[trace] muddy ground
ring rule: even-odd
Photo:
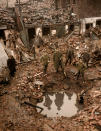
[[[1,84],[0,87],[0,131],[96,131],[101,130],[101,69],[100,65],[96,64],[94,67],[91,62],[90,64],[89,62],[89,67],[85,72],[85,81],[83,81],[81,77],[78,81],[76,78],[77,69],[76,67],[72,65],[68,65],[65,67],[65,71],[67,75],[66,79],[60,69],[59,73],[55,72],[53,64],[52,59],[53,50],[48,46],[46,45],[49,45],[49,41],[47,39],[46,42],[47,44],[39,49],[38,48],[36,59],[34,59],[29,62],[24,63],[20,64],[17,65],[17,70],[15,76],[16,77],[11,78],[10,83],[7,85]],[[64,91],[68,93],[75,92],[78,96],[82,91],[86,91],[84,95],[84,103],[82,107],[78,113],[74,116],[69,118],[67,117],[56,117],[50,118],[37,112],[35,105],[40,101],[42,101],[43,96],[44,92],[61,92],[59,91]],[[47,73],[45,74],[44,75],[43,70],[42,63],[40,63],[40,58],[44,52],[48,53],[50,57],[50,61]],[[61,51],[64,55],[64,62],[65,60],[65,56],[64,51],[65,53],[67,46],[68,48],[67,43],[75,41],[80,41],[76,37],[74,41],[73,37],[70,42],[64,41],[63,39],[59,39],[57,43],[61,43],[59,47]],[[39,81],[43,82],[43,86],[41,87],[35,87],[35,81]],[[78,53],[83,47],[78,43],[77,49],[74,53]],[[69,86],[65,86],[65,83],[68,83]],[[73,49],[74,48],[76,48],[74,43]],[[52,47],[53,49],[54,47],[54,43]],[[30,103],[30,105],[29,105],[25,103]],[[84,48],[86,44],[87,43],[85,43]],[[51,42],[53,43],[52,39]],[[89,46],[87,47],[90,47],[90,43]]]

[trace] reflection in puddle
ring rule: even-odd
[[[44,109],[41,114],[46,115],[48,116],[46,117],[56,117],[60,116],[61,118],[61,116],[70,117],[74,116],[77,112],[78,111],[78,107],[76,105],[76,101],[77,97],[75,93],[69,94],[68,94],[64,92],[59,92],[57,93],[45,94],[45,95],[42,102],[37,104],[37,106],[39,106],[43,108]],[[39,113],[39,110],[38,111]]]

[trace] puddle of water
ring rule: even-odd
[[[76,115],[76,114],[78,111],[79,110],[77,106],[76,107],[77,102],[76,104],[77,95],[75,93],[69,94],[68,94],[64,92],[56,92],[58,93],[45,94],[45,95],[42,102],[37,104],[37,106],[39,106],[43,108],[44,109],[41,113],[41,114],[46,115],[48,116],[46,117],[60,117],[62,116],[67,117],[71,117],[75,115]],[[40,111],[38,110],[37,110],[38,112]]]

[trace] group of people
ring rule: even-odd
[[[72,64],[74,57],[75,59],[74,51],[71,47],[69,48],[68,48],[65,54],[65,64],[63,60],[63,56],[61,52],[61,51],[56,49],[53,54],[53,60],[54,68],[57,74],[59,71],[59,67],[65,76],[65,72],[64,69],[66,65],[67,67],[67,64]],[[85,67],[86,69],[88,67],[88,63],[90,59],[90,56],[88,52],[84,52],[83,54],[82,52],[81,58],[78,64],[74,65],[78,68],[77,79],[78,80],[81,75],[84,80],[84,73]],[[14,56],[10,56],[7,62],[7,65],[9,69],[11,77],[12,75],[13,77],[16,71],[16,62],[14,58],[12,57]],[[50,58],[48,54],[46,54],[41,57],[41,61],[43,65],[43,71],[46,75],[48,67],[50,59]]]
[[[62,72],[65,73],[64,71],[64,67],[68,64],[66,63],[71,64],[72,64],[74,57],[75,59],[74,51],[71,47],[69,48],[68,48],[65,54],[65,64],[63,61],[63,56],[61,52],[62,51],[56,50],[54,51],[53,56],[53,62],[56,73],[60,70],[58,69],[61,68]],[[78,68],[77,79],[78,80],[81,75],[84,80],[84,71],[87,67],[88,69],[88,63],[90,59],[90,54],[87,52],[83,52],[81,56],[81,58],[79,62],[80,63],[78,63],[74,65]],[[49,58],[48,54],[46,54],[41,57],[41,61],[43,65],[43,72],[46,73],[47,71],[48,66],[50,58]]]

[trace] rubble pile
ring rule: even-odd
[[[26,68],[25,68],[25,72],[22,71],[22,73],[18,75],[17,74],[16,80],[17,78],[17,84],[15,90],[20,93],[22,92],[22,94],[24,93],[25,95],[25,99],[26,97],[27,96],[32,97],[36,99],[41,99],[41,98],[43,94],[42,92],[43,88],[40,87],[44,85],[44,83],[42,81],[41,77],[43,76],[43,72],[40,72],[40,70],[38,66],[37,68],[38,64],[39,63],[32,62],[31,66],[29,66],[30,70],[29,72],[28,65],[26,66],[28,67]],[[34,70],[30,68],[33,68],[33,66],[35,67],[36,64],[36,68]],[[27,63],[26,62],[25,67],[26,65],[27,64],[29,64]],[[23,66],[22,64],[21,66]],[[13,89],[12,90],[13,92]]]
[[[89,42],[91,41],[90,40],[86,40],[80,36],[71,35],[73,36],[71,37],[68,41],[66,36],[62,38],[43,37],[44,45],[41,45],[40,48],[36,48],[36,59],[26,61],[23,61],[17,65],[17,71],[15,76],[12,80],[11,85],[10,83],[8,94],[12,95],[17,101],[20,104],[19,109],[19,113],[24,114],[21,112],[27,112],[27,115],[25,114],[24,113],[26,120],[22,122],[22,121],[21,117],[18,121],[14,122],[14,126],[17,130],[20,125],[20,129],[26,128],[22,126],[25,125],[28,127],[34,127],[35,125],[35,131],[40,130],[38,129],[45,131],[66,131],[67,129],[71,131],[75,131],[76,130],[81,131],[83,130],[88,131],[90,128],[92,131],[101,127],[101,112],[100,103],[101,91],[100,86],[101,82],[99,78],[100,78],[100,67],[98,68],[88,68],[85,73],[86,79],[93,83],[93,88],[87,91],[84,96],[84,108],[75,116],[71,118],[62,117],[58,118],[48,118],[45,116],[43,116],[35,110],[33,110],[37,108],[35,106],[37,102],[42,100],[44,92],[47,91],[49,86],[52,87],[50,91],[54,91],[55,89],[60,90],[60,89],[64,90],[63,81],[63,76],[61,72],[57,74],[54,69],[53,62],[53,54],[56,49],[58,49],[62,52],[64,63],[65,61],[65,53],[69,46],[71,46],[74,50],[77,61],[78,62],[82,52],[87,51],[90,53],[95,49],[94,43]],[[47,52],[50,58],[47,74],[44,74],[43,71],[42,63],[40,61],[41,56],[43,56]],[[24,47],[19,38],[17,38],[16,45],[17,48],[25,54],[27,54],[31,57],[33,54]],[[85,87],[80,87],[78,92],[83,89],[86,90],[87,85],[89,88],[89,83],[87,80]],[[67,71],[68,76],[74,80],[73,75],[73,73],[70,77],[68,72]],[[68,91],[75,90],[71,88],[72,89],[66,88],[64,89]],[[29,122],[26,124],[27,117],[28,118],[30,118]],[[70,66],[65,67],[71,70]],[[9,122],[10,118],[7,117],[7,121]],[[19,125],[19,120],[23,124]],[[51,85],[55,83],[56,87]],[[9,101],[13,101],[10,98]],[[35,120],[31,119],[35,117]],[[47,85],[46,88],[45,87],[44,89],[45,85]],[[91,49],[91,44],[92,44],[92,48]],[[76,91],[78,89],[76,88],[75,88]],[[23,111],[20,108],[22,109],[23,107]],[[8,109],[10,109],[9,106]],[[18,124],[19,126],[16,125]]]
[[[69,43],[69,47],[70,45],[75,51],[76,57],[79,58],[80,58],[81,54],[86,51],[89,51],[89,46],[90,44],[89,40],[88,42],[85,42],[83,38],[81,36],[79,37],[74,36],[70,38],[68,42]]]
[[[101,100],[100,102],[101,94],[101,90],[93,89],[90,91],[91,98],[93,98],[93,102],[92,106],[86,108],[77,115],[79,116],[75,119],[74,120],[78,122],[80,122],[81,125],[83,125],[83,129],[86,130],[87,130],[91,129],[92,131],[96,129],[98,130],[101,129],[101,105],[100,107]]]
[[[94,28],[93,27],[91,31],[96,35],[97,35],[98,38],[101,38],[101,27],[99,26],[98,26]]]
[[[35,26],[40,24],[47,25],[61,24],[68,23],[77,22],[77,20],[76,16],[71,16],[72,18],[70,22],[70,13],[69,15],[70,11],[68,10],[69,11],[62,9],[60,9],[56,10],[55,7],[54,3],[51,2],[53,1],[47,1],[41,2],[37,1],[33,1],[33,3],[29,4],[31,3],[27,4],[22,4],[21,7],[22,12],[23,20],[25,24],[31,24],[35,25]],[[31,15],[28,15],[29,14]]]
[[[86,30],[85,35],[86,37],[90,37],[91,39],[92,40],[93,39],[94,40],[98,39],[97,40],[101,38],[101,26],[97,25],[96,27],[90,27],[90,28]]]
[[[10,11],[5,9],[2,9],[1,7],[0,12],[0,26],[5,25],[3,26],[14,27],[15,23],[15,22],[11,15],[10,16]]]

